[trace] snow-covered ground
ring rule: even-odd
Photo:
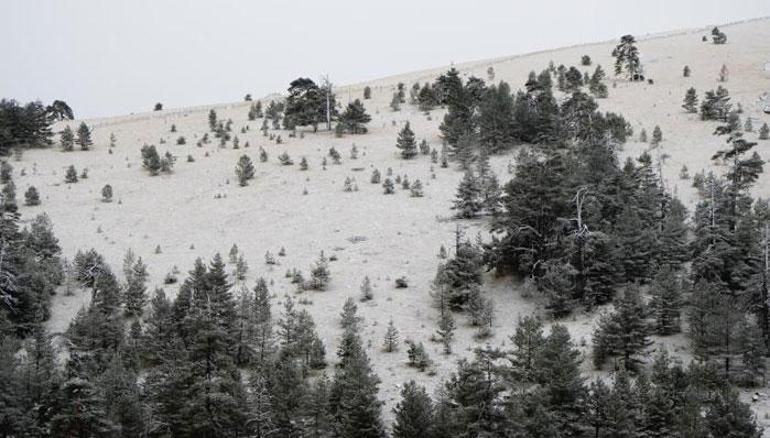
[[[28,151],[14,166],[27,174],[16,179],[20,194],[31,184],[40,190],[42,206],[20,208],[26,222],[42,211],[49,214],[68,258],[78,249],[96,248],[117,269],[129,247],[149,265],[151,287],[162,287],[163,277],[176,265],[182,272],[181,281],[197,256],[209,260],[216,251],[225,255],[234,242],[244,252],[250,268],[247,280],[235,287],[252,287],[258,275],[267,278],[276,297],[273,310],[278,313],[285,295],[295,295],[295,288],[284,276],[287,269],[298,268],[306,273],[321,251],[339,258],[330,265],[332,280],[328,291],[304,293],[330,358],[334,361],[341,306],[348,296],[358,297],[364,275],[372,278],[375,300],[359,306],[365,340],[371,340],[369,355],[382,382],[381,393],[388,417],[402,382],[415,378],[432,388],[453,369],[458,358],[468,355],[477,344],[473,330],[460,317],[454,354],[447,358],[429,338],[434,331],[436,315],[429,294],[441,244],[451,250],[457,225],[472,239],[486,228],[486,221],[453,221],[450,207],[461,173],[454,168],[442,169],[424,155],[408,161],[400,159],[394,146],[397,133],[408,120],[417,136],[440,150],[439,127],[444,111],[436,110],[428,117],[409,104],[396,113],[388,107],[397,83],[429,82],[449,67],[430,69],[337,88],[338,99],[344,104],[350,99],[361,98],[366,84],[372,88],[372,99],[363,102],[373,118],[367,135],[338,137],[328,132],[304,132],[304,137],[291,138],[281,130],[284,145],[271,142],[258,131],[262,121],[247,121],[248,102],[243,102],[91,120],[95,142],[92,151],[64,153],[57,149]],[[728,35],[728,44],[719,46],[700,41],[707,28],[638,38],[647,76],[654,84],[613,81],[611,52],[614,41],[456,65],[463,74],[487,78],[487,68],[494,67],[495,81],[506,80],[514,90],[523,86],[529,72],[545,69],[550,61],[592,72],[598,63],[608,72],[609,98],[599,102],[603,110],[621,112],[633,125],[636,137],[643,127],[649,133],[659,124],[664,138],[658,153],[668,156],[662,169],[669,185],[689,206],[696,200],[688,181],[678,180],[679,169],[686,164],[691,173],[711,167],[710,156],[723,145],[723,139],[712,136],[714,125],[680,109],[686,88],[695,87],[699,96],[717,87],[719,70],[725,63],[731,72],[725,86],[757,129],[770,119],[759,97],[770,90],[770,18],[719,27]],[[522,298],[522,288],[510,278],[486,277],[484,289],[496,304],[495,336],[485,341],[493,345],[506,345],[520,315],[545,313],[535,297]],[[405,348],[395,353],[381,352],[381,340],[391,317],[403,337],[424,342],[436,364],[435,377],[407,368]],[[222,120],[231,119],[242,148],[220,149],[216,141],[199,148],[195,144],[208,130],[207,112],[213,107]],[[412,198],[398,186],[395,195],[384,196],[381,187],[368,182],[373,169],[422,180],[426,197]],[[168,150],[178,158],[173,174],[151,177],[142,169],[139,149],[144,143],[155,144],[161,154]],[[79,292],[72,296],[56,295],[49,329],[54,332],[64,331],[75,312],[87,302],[88,294]],[[577,343],[589,346],[595,316],[578,315],[565,321]],[[234,174],[235,161],[244,153],[254,160],[258,175],[247,187],[238,187]],[[493,168],[503,183],[511,177],[506,170],[516,151],[492,159]],[[89,177],[76,184],[63,184],[64,169],[73,163],[79,171],[87,167]],[[297,163],[303,155],[310,163],[309,171],[279,164],[276,157],[286,150]],[[684,352],[688,341],[682,335],[659,340],[671,351]],[[343,156],[342,164],[321,168],[322,159],[333,145]],[[287,250],[278,267],[269,267],[263,262],[266,250],[276,255],[282,246]],[[629,141],[622,154],[637,157],[649,144]],[[99,201],[102,186],[112,184],[116,201],[107,204]],[[756,195],[770,196],[770,175],[762,175]],[[754,406],[764,424],[770,405],[765,398]],[[343,193],[344,178],[355,178],[360,191]],[[394,279],[405,275],[410,280],[408,289],[394,289]],[[763,141],[756,150],[770,160],[770,141]],[[114,154],[107,154],[110,133],[118,138]],[[269,161],[261,164],[257,156],[260,145],[269,153]],[[594,65],[580,68],[580,56],[590,55]],[[360,157],[351,160],[349,152],[355,143]],[[693,71],[688,79],[681,74],[685,64]],[[187,145],[176,145],[177,136],[186,136]],[[177,286],[165,287],[166,293],[174,296]],[[592,375],[590,360],[583,367]],[[174,123],[178,133],[169,132]]]

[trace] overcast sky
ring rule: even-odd
[[[488,58],[614,38],[626,33],[638,34],[696,27],[770,15],[770,0],[559,0],[456,1],[442,0],[306,0],[0,0],[0,96],[25,101],[62,99],[68,102],[79,116],[88,117],[147,111],[158,101],[169,107],[236,101],[248,93],[258,96],[285,89],[289,81],[300,75],[316,79],[327,72],[334,83],[343,84],[457,62]]]

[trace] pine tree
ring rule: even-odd
[[[394,351],[398,348],[399,340],[399,335],[398,331],[395,327],[392,319],[390,319],[386,331],[384,338],[384,342],[383,347],[384,351],[389,353]]]
[[[770,139],[770,128],[767,123],[764,123],[760,129],[759,132],[759,137],[757,137],[761,140],[766,140]]]
[[[727,121],[728,116],[731,111],[732,105],[729,103],[730,99],[728,90],[720,86],[718,86],[716,90],[707,91],[700,105],[701,120],[712,120]]]
[[[208,121],[209,127],[212,132],[216,131],[218,125],[217,114],[215,110],[211,109],[208,114]]]
[[[393,438],[429,438],[433,437],[434,428],[433,405],[431,398],[427,394],[424,387],[418,385],[413,381],[405,383],[401,391],[401,401],[397,404],[393,410],[394,415],[393,434]]]
[[[357,314],[357,306],[352,298],[348,297],[343,305],[343,310],[340,316],[340,327],[344,330],[349,330],[358,331],[359,325],[361,318]]]
[[[406,343],[408,345],[407,354],[409,366],[417,368],[421,372],[425,370],[433,364],[429,357],[427,351],[426,351],[422,342],[417,343],[407,338]]]
[[[81,122],[77,130],[77,137],[74,142],[79,145],[83,151],[87,151],[93,143],[91,136],[91,131],[89,127],[84,123],[86,122]]]
[[[654,147],[659,145],[663,138],[661,129],[657,124],[654,128],[652,136],[651,145]]]
[[[543,324],[540,319],[532,316],[526,316],[519,320],[515,333],[509,338],[514,347],[509,354],[509,360],[511,363],[512,372],[515,377],[523,382],[535,382],[537,378],[537,371],[535,365],[542,350],[544,345],[545,339],[543,332]]]
[[[371,98],[371,88],[370,86],[366,86],[364,87],[363,96],[365,100],[367,100]]]
[[[373,297],[373,292],[370,279],[366,275],[360,287],[361,297],[361,301],[370,301]]]
[[[311,278],[306,285],[308,289],[321,291],[325,290],[330,280],[331,275],[328,268],[328,261],[322,250],[319,257],[311,271]]]
[[[604,315],[600,318],[594,338],[594,346],[593,353],[595,366],[600,367],[608,357],[620,358],[625,370],[636,370],[640,361],[637,356],[652,344],[649,339],[650,329],[646,320],[647,310],[639,295],[637,287],[629,287],[621,298],[616,301],[616,312]]]
[[[580,436],[579,432],[581,420],[583,416],[585,390],[583,378],[580,371],[580,353],[572,343],[568,330],[564,326],[557,324],[551,327],[551,331],[543,345],[543,349],[537,357],[535,367],[538,371],[538,378],[537,383],[541,384],[546,405],[553,414],[555,425],[566,436]]]
[[[457,217],[467,219],[474,218],[482,209],[481,191],[476,178],[471,170],[467,170],[463,178],[458,187],[455,201],[452,209],[457,210]]]
[[[125,311],[128,316],[141,316],[147,299],[146,294],[146,284],[148,277],[147,269],[140,257],[132,267],[131,275],[127,279],[127,284],[125,292]]]
[[[416,141],[415,140],[415,136],[413,132],[410,128],[409,122],[407,122],[404,127],[399,133],[398,138],[396,143],[396,147],[401,150],[401,157],[404,159],[410,159],[414,157],[418,154]]]
[[[73,131],[68,124],[60,134],[60,144],[63,152],[70,152],[74,150],[75,137]]]
[[[690,77],[691,73],[691,70],[689,66],[687,65],[685,65],[683,69],[683,77]]]
[[[618,76],[625,70],[629,78],[634,80],[636,75],[640,74],[641,68],[638,51],[635,38],[631,35],[623,35],[620,42],[612,52],[612,56],[616,58],[615,67],[615,75]]]
[[[602,81],[605,79],[606,75],[600,64],[597,66],[593,74],[590,78],[588,82],[589,90],[592,95],[597,98],[608,98],[608,92],[607,85]]]
[[[339,120],[343,127],[349,132],[353,134],[364,134],[368,131],[365,125],[371,121],[371,117],[367,114],[362,102],[357,99],[350,103],[349,103],[345,111],[339,116]]]
[[[681,329],[682,285],[682,281],[677,276],[676,272],[670,267],[666,267],[656,275],[651,286],[650,291],[652,298],[650,302],[651,313],[654,320],[654,329],[657,334],[664,336],[678,333]]]
[[[401,99],[398,94],[399,93],[394,93],[391,100],[390,104],[390,108],[395,112],[400,111]]]
[[[65,183],[77,183],[78,179],[77,172],[74,166],[75,165],[70,165],[67,169],[66,173],[65,174]]]
[[[394,185],[393,181],[389,178],[385,178],[385,179],[382,185],[384,190],[384,194],[388,195],[389,194],[394,194],[395,192]]]
[[[340,347],[344,347],[341,357],[341,361],[333,381],[330,396],[331,411],[336,419],[338,436],[342,438],[383,438],[385,433],[380,414],[382,403],[377,398],[378,387],[380,380],[372,371],[370,361],[355,330],[346,330]]]
[[[50,431],[53,436],[81,436],[106,437],[111,435],[117,431],[116,426],[107,420],[103,406],[104,402],[97,389],[89,380],[78,377],[74,377],[64,382],[59,390],[57,405],[54,409],[54,413],[51,419]]]
[[[30,186],[25,193],[25,205],[30,206],[35,206],[40,205],[40,201],[39,194],[37,190],[34,186]]]
[[[247,155],[242,155],[239,159],[236,166],[235,171],[237,177],[239,181],[239,186],[244,186],[248,185],[248,180],[253,179],[255,174],[255,169],[251,160]]]
[[[454,339],[455,323],[451,313],[448,308],[443,308],[438,321],[438,328],[436,332],[439,340],[443,347],[444,354],[451,354],[452,350],[451,346]]]
[[[737,390],[728,387],[718,391],[712,403],[705,413],[705,422],[710,436],[717,437],[758,438],[762,436],[762,430],[757,424],[754,414],[749,406],[739,400]]]
[[[410,191],[410,193],[411,197],[423,197],[423,187],[421,181],[418,179],[411,184]]]
[[[687,91],[684,100],[684,104],[681,106],[689,113],[698,113],[698,100],[697,93],[694,87],[690,87]]]

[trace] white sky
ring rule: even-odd
[[[315,79],[327,72],[335,83],[342,84],[447,64],[615,38],[626,33],[641,34],[701,26],[770,15],[770,0],[530,0],[526,1],[372,0],[117,0],[0,0],[0,96],[25,101],[63,99],[72,106],[77,116],[88,117],[147,111],[159,100],[168,108],[241,100],[247,92],[257,97],[286,88],[290,81],[300,75]]]

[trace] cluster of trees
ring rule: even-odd
[[[161,173],[170,173],[176,160],[176,158],[168,151],[161,157],[157,151],[156,147],[153,145],[144,145],[141,149],[142,163],[144,168],[153,176],[159,175]]]
[[[32,102],[22,105],[14,100],[1,99],[0,104],[0,156],[8,156],[13,150],[40,147],[46,147],[52,143],[51,138],[53,134],[51,130],[51,123],[59,117],[69,118],[72,113],[62,109],[61,114],[52,107],[45,107],[41,102]]]
[[[319,124],[325,123],[328,130],[331,130],[331,122],[338,114],[336,97],[332,89],[332,84],[327,81],[320,86],[308,78],[298,78],[290,83],[285,104],[283,123],[285,129],[293,130],[297,127],[304,126],[312,126],[316,132]]]
[[[575,69],[575,79],[566,81],[560,88],[570,94],[560,106],[554,95],[554,74],[561,76],[562,69],[547,69],[538,74],[531,72],[523,90],[513,94],[508,84],[501,82],[497,85],[486,86],[482,80],[472,77],[464,82],[456,69],[452,69],[438,78],[433,87],[441,98],[439,102],[448,109],[440,128],[442,136],[449,147],[450,154],[472,160],[477,151],[482,149],[492,153],[500,152],[520,143],[554,144],[567,144],[599,138],[608,137],[621,144],[630,133],[630,127],[622,117],[613,113],[600,113],[591,95],[580,90],[585,85],[596,97],[606,97],[606,87],[603,83],[604,73],[598,65],[595,74],[585,82],[581,73]]]
[[[160,289],[147,296],[147,267],[129,251],[123,266],[123,284],[96,251],[78,252],[69,274],[93,295],[90,304],[80,311],[65,333],[67,353],[63,366],[56,363],[58,353],[38,321],[20,323],[7,319],[13,313],[5,309],[3,322],[31,335],[22,340],[11,330],[0,331],[0,390],[2,395],[0,432],[10,437],[33,433],[37,436],[168,436],[293,437],[298,436],[387,437],[382,418],[382,403],[378,398],[378,381],[360,335],[362,322],[353,299],[347,301],[340,316],[341,333],[335,368],[329,378],[325,346],[317,335],[313,318],[290,297],[283,297],[282,310],[275,313],[267,281],[258,278],[253,289],[236,292],[229,281],[225,262],[216,254],[208,265],[198,259],[172,300]],[[760,437],[761,432],[749,409],[712,364],[695,362],[686,368],[660,352],[650,372],[632,376],[621,369],[611,384],[599,379],[588,383],[580,373],[581,356],[565,327],[555,324],[547,334],[542,321],[531,316],[521,320],[506,351],[489,347],[477,349],[471,359],[462,359],[433,397],[414,381],[405,383],[393,412],[392,436],[401,438],[424,437],[509,436],[515,437],[651,435]],[[34,231],[22,240],[39,254],[59,250],[50,234]],[[409,341],[409,361],[419,367],[429,363],[422,344]],[[398,333],[391,321],[385,334],[384,350],[392,352],[398,349]],[[42,219],[35,222],[50,232],[50,226]]]

